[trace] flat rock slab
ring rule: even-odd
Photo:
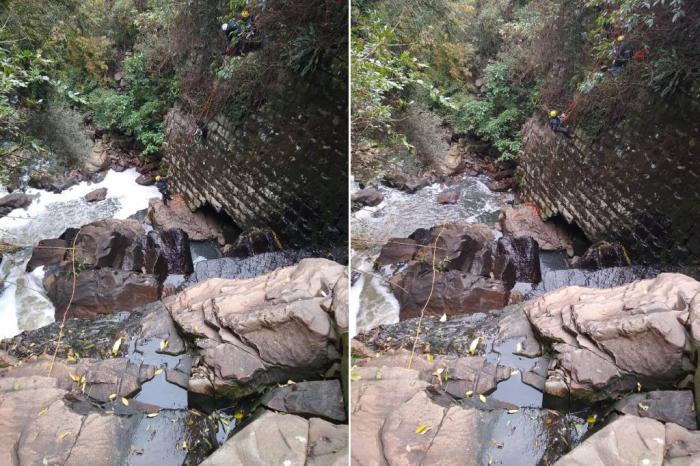
[[[340,381],[336,380],[314,381],[296,383],[275,389],[266,396],[262,402],[269,409],[307,417],[311,416],[324,418],[337,422],[344,422],[347,418],[344,407],[343,398]]]
[[[307,420],[298,416],[265,411],[249,425],[238,432],[200,465],[203,466],[226,466],[235,465],[266,466],[270,465],[303,466],[308,464],[321,465],[337,465],[346,464],[347,450],[347,426],[336,426],[320,419]]]
[[[352,211],[358,210],[366,206],[371,206],[371,207],[379,205],[384,199],[384,195],[379,189],[372,187],[367,188],[363,189],[352,195]]]
[[[694,399],[692,391],[688,390],[682,390],[680,391],[654,391],[646,393],[640,393],[631,395],[615,404],[614,408],[620,413],[655,419],[665,423],[671,422],[679,425],[687,429],[696,430],[698,426],[697,422]]]
[[[629,415],[620,417],[593,435],[572,451],[555,463],[556,466],[602,466],[617,465],[622,466],[655,465],[675,466],[699,464],[700,458],[700,432],[691,431],[672,423],[664,424],[656,420]]]

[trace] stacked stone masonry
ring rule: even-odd
[[[271,228],[286,247],[333,246],[344,240],[347,234],[347,129],[346,108],[342,100],[335,103],[327,98],[322,105],[309,104],[305,107],[290,105],[286,111],[283,105],[266,104],[251,113],[241,122],[234,123],[221,113],[208,122],[208,134],[205,139],[195,134],[197,122],[194,116],[178,108],[171,109],[167,117],[167,160],[174,191],[183,194],[190,208],[195,209],[208,205],[230,216],[240,229]]]
[[[637,262],[669,261],[685,263],[695,262],[700,256],[700,155],[697,148],[700,143],[700,124],[691,122],[685,128],[644,132],[622,127],[610,131],[595,140],[577,130],[571,140],[550,130],[545,122],[531,119],[523,126],[523,147],[518,174],[523,197],[538,205],[544,219],[559,215],[567,221],[580,227],[590,241],[609,240],[622,242]]]

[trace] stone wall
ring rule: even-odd
[[[250,111],[236,123],[221,113],[208,121],[208,135],[206,140],[194,135],[197,122],[195,116],[178,108],[172,109],[167,116],[167,141],[166,158],[174,191],[182,193],[192,210],[207,205],[228,215],[243,230],[268,227],[275,231],[285,247],[338,246],[347,242],[348,183],[347,178],[347,100],[342,94],[333,96],[314,87],[312,82],[290,83],[292,89]]]
[[[518,174],[523,197],[536,203],[546,219],[560,214],[567,222],[578,225],[591,241],[606,240],[620,241],[630,251],[635,262],[650,262],[659,261],[689,263],[696,262],[700,256],[700,155],[698,149],[700,142],[700,121],[689,121],[677,126],[663,121],[655,127],[635,127],[631,121],[596,138],[589,138],[579,130],[571,140],[551,131],[544,121],[532,119],[523,126],[523,151]]]

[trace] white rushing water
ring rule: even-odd
[[[366,207],[352,214],[351,219],[353,241],[362,245],[364,249],[353,251],[351,259],[352,269],[355,276],[350,298],[351,335],[385,324],[399,322],[399,304],[388,285],[388,274],[373,269],[374,262],[382,246],[391,238],[407,237],[418,228],[428,228],[449,222],[462,221],[492,225],[496,222],[502,205],[512,196],[492,192],[485,184],[473,177],[466,177],[459,185],[461,192],[459,201],[452,205],[441,205],[437,203],[437,195],[444,190],[457,188],[438,184],[433,184],[413,194],[409,194],[401,191],[383,186],[379,187],[385,197],[382,203],[374,207]],[[355,185],[353,191],[359,188]]]
[[[0,242],[8,243],[22,248],[17,252],[5,255],[0,266],[0,338],[11,337],[22,331],[41,327],[54,321],[54,308],[45,293],[42,282],[44,274],[43,268],[26,273],[26,265],[32,253],[32,249],[40,240],[59,237],[67,228],[76,228],[98,220],[109,218],[124,219],[148,207],[149,198],[160,197],[157,188],[138,185],[135,181],[139,174],[134,168],[120,173],[110,170],[103,181],[99,183],[83,182],[58,194],[38,189],[28,189],[26,193],[35,197],[28,209],[15,209],[0,220]],[[107,188],[107,198],[102,202],[88,203],[83,199],[87,193],[100,188]]]

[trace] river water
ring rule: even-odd
[[[109,171],[103,181],[96,183],[83,182],[68,189],[59,194],[37,189],[29,188],[26,193],[35,197],[28,209],[17,209],[0,219],[0,241],[20,248],[18,252],[4,255],[0,268],[0,339],[14,336],[20,332],[41,327],[54,321],[54,308],[45,293],[42,282],[44,274],[43,268],[38,268],[29,274],[24,270],[32,253],[32,249],[40,240],[59,237],[68,227],[76,228],[98,220],[109,218],[124,219],[148,207],[149,198],[160,197],[157,188],[138,185],[135,181],[139,174],[134,168],[121,172]],[[107,198],[102,202],[88,203],[83,198],[89,192],[103,187],[107,189]]]
[[[352,266],[355,279],[351,291],[350,313],[352,326],[351,335],[368,330],[379,325],[399,322],[399,305],[387,283],[388,274],[373,270],[373,264],[381,249],[388,239],[395,237],[407,237],[418,228],[428,228],[449,222],[462,221],[492,225],[496,223],[502,205],[511,200],[513,195],[491,192],[485,184],[475,177],[465,177],[456,185],[448,186],[436,183],[411,194],[383,186],[379,187],[385,197],[382,203],[374,207],[366,207],[352,214],[351,221],[354,248],[351,253]],[[460,188],[461,192],[459,202],[452,205],[441,205],[437,203],[437,195],[444,190]],[[353,183],[353,193],[360,187]]]

